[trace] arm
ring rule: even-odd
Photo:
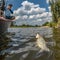
[[[10,11],[13,15],[13,11],[11,10]]]

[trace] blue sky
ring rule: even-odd
[[[46,0],[29,0],[26,1],[32,2],[35,4],[39,4],[41,8],[42,7],[45,7],[48,12],[48,8],[49,4],[46,3]],[[13,4],[13,10],[17,9],[17,8],[21,7],[21,3],[24,1],[25,1],[27,0],[7,0],[8,1],[7,4],[10,4],[8,3]]]
[[[52,17],[50,10],[49,11],[50,7],[48,1],[50,0],[7,0],[7,4],[13,4],[13,6],[12,10],[14,11],[14,15],[16,16],[16,24],[19,25],[25,24],[34,25],[41,25],[45,23],[46,22],[51,20],[51,15]]]

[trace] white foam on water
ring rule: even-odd
[[[11,38],[12,41],[17,41],[17,39]]]
[[[15,46],[13,47],[18,46],[19,46],[19,44],[14,44],[11,46]]]

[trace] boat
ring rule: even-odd
[[[10,27],[11,23],[13,20],[9,20],[4,18],[4,17],[1,16],[1,12],[0,14],[0,35],[6,33],[8,28]],[[3,8],[5,4],[5,0],[0,0],[0,10],[3,10]]]

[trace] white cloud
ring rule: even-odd
[[[50,6],[48,7],[49,11],[51,11],[51,7]]]
[[[46,0],[46,3],[49,4],[49,0]]]
[[[24,24],[37,25],[35,24],[40,25],[41,25],[46,22],[46,21],[51,20],[51,16],[52,16],[50,12],[46,12],[46,9],[44,8],[40,8],[38,4],[36,5],[33,3],[26,1],[25,1],[21,3],[22,6],[16,10],[14,11],[14,15],[17,16],[16,19],[17,20],[16,23],[18,25]]]
[[[31,3],[27,1],[24,1],[21,5],[25,7],[25,9],[29,10],[33,7],[35,7],[35,8],[40,6],[37,4],[38,5],[34,5],[34,3]]]

